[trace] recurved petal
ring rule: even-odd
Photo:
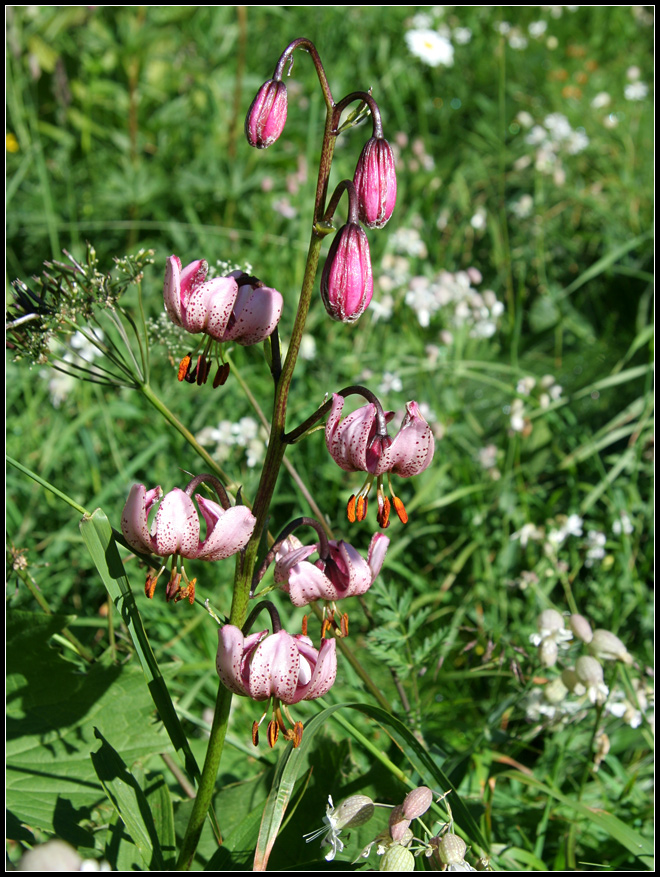
[[[371,541],[368,552],[368,563],[371,570],[372,582],[380,572],[386,553],[390,541],[388,537],[381,533],[375,533]]]
[[[300,699],[315,699],[326,694],[335,682],[337,670],[336,647],[336,639],[322,640],[310,682],[303,695]],[[301,657],[307,653],[301,644]]]
[[[184,327],[185,311],[192,291],[204,281],[208,270],[208,263],[203,260],[197,260],[191,263],[183,270],[181,261],[177,256],[173,255],[168,258],[166,265],[164,288],[164,302],[167,313],[175,324]]]
[[[336,594],[332,599],[341,599],[345,597],[363,595],[371,586],[373,579],[369,565],[354,547],[342,540],[333,546],[331,542],[330,550],[331,556],[335,564],[336,575],[332,577],[335,585]]]
[[[293,606],[302,607],[317,600],[334,600],[342,596],[325,573],[314,564],[307,561],[303,561],[293,566],[289,571],[288,580],[284,586],[284,590],[288,592]]]
[[[133,484],[122,514],[121,525],[122,532],[128,543],[137,550],[146,553],[151,553],[154,549],[148,525],[148,513],[156,501],[162,497],[162,490],[159,486],[148,491],[144,484]]]
[[[389,447],[381,457],[376,475],[386,471],[392,471],[403,477],[410,477],[418,474],[426,469],[431,463],[434,452],[434,438],[430,427],[419,411],[419,407],[416,402],[408,402],[407,407],[407,413],[403,420],[401,428]]]
[[[281,315],[283,303],[282,295],[276,290],[266,287],[253,288],[248,285],[242,285],[238,291],[229,324],[224,334],[224,341],[234,340],[241,345],[246,346],[259,343],[270,336],[279,322]]]
[[[204,332],[221,341],[229,321],[238,289],[235,279],[230,277],[220,277],[197,285],[192,290],[186,305],[183,309],[183,327],[193,334]]]
[[[192,501],[185,492],[176,487],[163,498],[157,513],[152,540],[155,553],[165,557],[177,553],[185,557],[193,558],[197,556],[199,541],[200,529],[198,513]]]
[[[368,403],[350,414],[340,422],[344,402],[344,398],[337,394],[333,394],[333,403],[326,427],[326,445],[331,455],[340,467],[347,471],[367,471],[366,455],[376,414],[376,409],[374,403]]]
[[[226,624],[218,632],[219,643],[216,659],[216,668],[221,681],[232,692],[240,695],[249,696],[249,692],[246,687],[242,677],[242,668],[245,640],[242,631],[235,626]],[[261,633],[266,634],[266,630]]]
[[[236,553],[246,546],[256,525],[256,519],[246,506],[236,506],[225,510],[218,504],[196,494],[196,499],[207,525],[207,536],[205,540],[199,543],[197,557],[204,560],[218,560],[226,558]]]
[[[262,640],[255,650],[250,662],[249,677],[249,693],[254,700],[264,700],[274,695],[287,704],[296,702],[295,698],[300,672],[300,657],[296,639],[282,630]]]

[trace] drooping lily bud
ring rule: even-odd
[[[321,295],[328,314],[335,320],[347,323],[354,323],[367,308],[373,295],[373,279],[367,235],[357,223],[349,222],[340,229],[332,243],[324,267],[321,280]]]
[[[365,145],[359,158],[354,175],[354,181],[359,203],[359,219],[370,228],[382,228],[391,217],[396,201],[397,185],[393,152],[388,142],[381,137],[372,137]]]
[[[248,142],[251,146],[262,149],[271,146],[280,136],[285,125],[287,116],[287,90],[285,84],[280,80],[269,80],[262,85],[250,107],[245,121],[245,131]]]

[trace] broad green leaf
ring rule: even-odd
[[[101,742],[101,748],[91,754],[92,763],[105,791],[125,825],[133,841],[137,847],[148,870],[165,870],[163,858],[153,818],[146,797],[137,780],[131,773],[120,756],[96,728],[95,735]]]
[[[86,673],[80,673],[76,666],[64,660],[48,644],[48,639],[69,623],[68,617],[39,615],[10,609],[7,621],[7,807],[16,821],[51,832],[57,827],[58,836],[78,846],[89,840],[78,825],[104,796],[90,760],[90,753],[98,745],[93,733],[96,726],[105,737],[121,741],[121,756],[127,764],[170,749],[168,738],[158,732],[153,720],[153,704],[144,685],[143,673],[136,667],[92,665]]]

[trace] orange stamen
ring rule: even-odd
[[[158,575],[154,575],[151,570],[146,578],[145,589],[145,594],[147,598],[152,599],[154,594],[158,578]]]
[[[357,509],[356,514],[357,520],[361,522],[361,521],[365,520],[367,513],[367,508],[368,504],[367,497],[363,495],[359,495],[357,499]]]
[[[356,520],[356,499],[355,495],[351,495],[348,502],[347,507],[347,515],[349,522],[354,523]]]
[[[230,372],[230,367],[229,363],[222,363],[219,367],[215,377],[212,385],[214,389],[222,385],[226,382]]]
[[[341,617],[341,624],[340,628],[342,637],[347,637],[349,628],[349,621],[348,614],[344,613]]]
[[[178,373],[178,380],[179,382],[183,381],[187,374],[191,361],[191,354],[186,354],[188,355],[184,356],[180,363]]]
[[[307,615],[303,616],[302,624],[301,626],[303,636],[307,636]]]
[[[254,746],[258,746],[259,740],[259,735],[258,731],[259,727],[259,723],[255,720],[252,727],[252,741]]]
[[[268,742],[270,747],[273,748],[278,738],[279,734],[279,725],[277,721],[271,720],[268,726]]]
[[[399,518],[402,523],[406,524],[408,521],[408,516],[404,505],[402,501],[397,497],[393,495],[392,498],[392,503]]]
[[[296,721],[293,728],[293,735],[292,739],[294,748],[298,748],[302,742],[303,730],[303,725],[301,721]]]
[[[322,624],[321,637],[322,640],[325,639],[326,633],[331,629],[332,625],[331,620],[327,618],[325,618]]]
[[[389,526],[390,502],[388,498],[381,495],[379,498],[379,508],[377,518],[379,524],[384,530]]]

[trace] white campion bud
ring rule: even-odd
[[[590,625],[587,619],[583,616],[579,614],[572,614],[569,619],[569,625],[575,637],[585,643],[590,643],[593,637],[593,633]]]
[[[415,860],[413,854],[405,847],[400,844],[391,844],[382,857],[380,862],[379,871],[415,871]]]
[[[619,660],[628,665],[632,665],[633,659],[626,649],[621,640],[614,634],[606,630],[600,629],[594,631],[592,640],[588,643],[588,650],[594,657],[600,660]]]

